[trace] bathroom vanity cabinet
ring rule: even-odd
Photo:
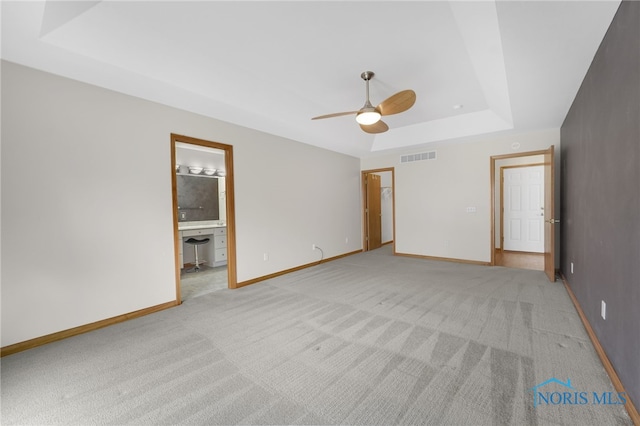
[[[206,238],[210,239],[209,243],[198,246],[199,254],[200,259],[206,260],[205,265],[213,267],[223,266],[227,264],[227,235],[226,226],[221,225],[203,224],[197,224],[195,221],[188,224],[179,224],[178,232],[181,243],[179,247],[180,264],[183,268],[185,264],[195,262],[193,246],[185,243],[188,238],[194,238],[199,239]]]

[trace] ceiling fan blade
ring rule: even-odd
[[[360,111],[350,111],[348,112],[343,112],[330,114],[314,117],[311,119],[313,120],[330,118],[348,115],[351,115],[356,114]]]
[[[416,93],[412,90],[404,90],[393,95],[382,102],[376,107],[380,112],[383,116],[395,114],[403,112],[407,110],[413,106],[416,100]]]
[[[389,128],[387,124],[380,120],[379,121],[373,124],[369,125],[360,125],[361,129],[366,132],[369,133],[373,134],[386,132]]]

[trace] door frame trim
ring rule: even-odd
[[[179,245],[181,243],[178,231],[178,202],[177,193],[176,162],[175,143],[180,142],[225,151],[225,166],[226,172],[225,181],[226,219],[227,241],[227,281],[229,290],[237,288],[236,251],[235,210],[234,180],[233,161],[233,145],[216,142],[172,133],[170,138],[172,197],[173,230],[174,234],[174,246],[176,293],[176,303],[181,304],[180,272]]]
[[[490,207],[491,211],[490,218],[490,266],[495,266],[495,217],[496,213],[495,209],[496,195],[495,187],[496,187],[495,177],[496,161],[498,160],[543,155],[549,150],[539,150],[533,151],[519,153],[490,156]]]
[[[396,219],[395,196],[395,168],[393,167],[384,168],[361,170],[361,178],[362,222],[362,251],[368,251],[368,233],[366,209],[367,201],[367,196],[365,183],[366,181],[366,175],[370,173],[387,172],[391,172],[392,200],[392,212],[393,216],[392,225],[392,246],[393,254],[396,255]]]

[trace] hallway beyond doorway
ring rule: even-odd
[[[544,271],[544,253],[517,252],[513,251],[503,251],[499,249],[495,249],[495,266],[502,266],[511,268],[535,270]]]

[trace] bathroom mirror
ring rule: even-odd
[[[178,205],[178,218],[179,222],[192,221],[219,220],[219,201],[218,178],[204,175],[195,175],[178,173],[176,177],[177,183]]]
[[[212,221],[226,221],[225,184],[224,174],[225,170],[225,151],[198,145],[185,143],[175,141],[176,178],[178,209],[177,214],[179,222]]]

